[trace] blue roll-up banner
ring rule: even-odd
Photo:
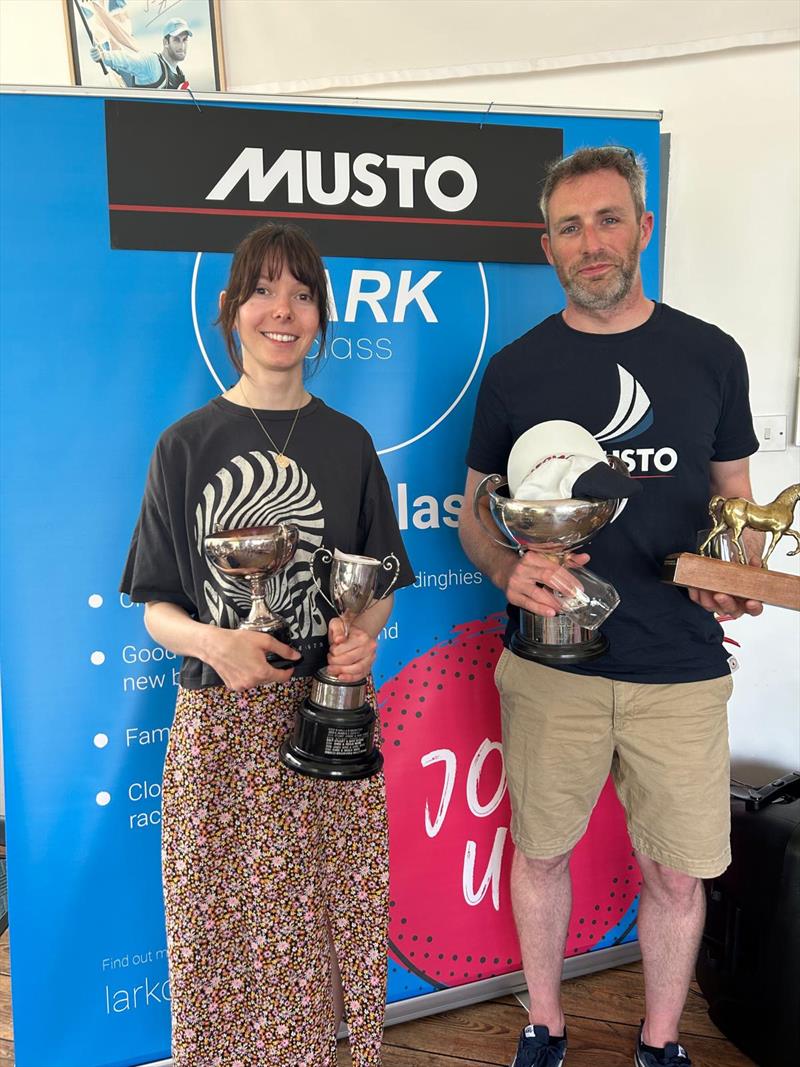
[[[520,970],[509,900],[509,815],[492,672],[500,644],[502,598],[461,554],[456,531],[465,475],[464,457],[480,376],[491,354],[563,304],[558,280],[537,253],[542,223],[536,207],[539,156],[588,144],[626,144],[648,161],[650,206],[658,206],[658,122],[652,117],[520,113],[243,103],[224,97],[183,103],[177,93],[134,102],[69,92],[6,93],[2,100],[2,206],[3,700],[14,1029],[17,1067],[106,1067],[147,1063],[169,1056],[169,987],[160,883],[160,780],[176,691],[179,661],[146,635],[141,609],[116,592],[153,446],[163,428],[234,382],[213,322],[236,238],[271,215],[306,224],[327,258],[334,323],[327,361],[309,383],[311,391],[366,425],[382,457],[418,583],[398,595],[377,662],[391,826],[390,1001],[395,1001]],[[634,937],[638,878],[619,807],[607,789],[573,861],[576,900],[567,953],[592,951]],[[646,292],[658,295],[658,250],[654,243],[642,258]]]

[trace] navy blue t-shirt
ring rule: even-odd
[[[629,500],[621,514],[589,543],[590,569],[614,583],[622,603],[602,627],[611,644],[608,653],[587,663],[559,669],[642,683],[686,682],[723,676],[729,670],[720,627],[711,613],[690,601],[686,590],[660,582],[662,560],[671,553],[697,550],[697,532],[709,527],[709,463],[742,459],[758,450],[748,400],[748,376],[743,352],[734,340],[716,327],[662,304],[656,304],[650,319],[638,328],[618,334],[591,334],[570,329],[557,313],[496,354],[488,364],[479,393],[467,460],[468,466],[482,473],[506,473],[508,455],[515,440],[531,426],[556,418],[576,422],[591,432],[609,453],[620,455],[645,490]],[[518,610],[510,605],[506,644],[517,626]]]

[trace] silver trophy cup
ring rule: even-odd
[[[267,633],[284,643],[289,643],[290,627],[288,621],[271,610],[266,600],[268,580],[292,559],[296,550],[299,534],[298,527],[292,524],[279,523],[274,525],[226,530],[215,529],[214,533],[206,537],[204,545],[207,557],[216,569],[227,576],[244,578],[250,587],[251,607],[247,619],[239,622],[239,628]],[[302,660],[288,660],[276,653],[268,653],[266,659],[274,666],[280,669],[296,665]]]
[[[292,736],[282,744],[280,754],[285,765],[303,774],[322,778],[348,780],[368,777],[380,771],[384,759],[374,743],[375,710],[366,700],[367,679],[343,683],[323,669],[315,673],[310,694],[297,711]],[[313,554],[311,563],[312,577],[319,593],[341,618],[347,635],[354,621],[374,604],[388,596],[399,576],[399,561],[392,553],[382,560],[330,551],[322,546]],[[317,557],[331,565],[328,597],[314,572]],[[375,595],[378,579],[382,571],[394,575],[381,595]]]
[[[583,546],[613,518],[619,503],[616,499],[595,501],[571,499],[559,500],[523,500],[509,497],[507,481],[500,474],[492,474],[483,479],[476,489],[473,501],[474,514],[492,540],[503,547],[518,551],[536,550],[547,554],[561,565],[567,553]],[[604,654],[608,648],[608,640],[598,629],[619,603],[619,596],[612,585],[585,568],[568,568],[573,582],[553,592],[562,609],[553,617],[543,616],[521,609],[519,626],[510,643],[511,650],[521,657],[548,663],[566,663],[584,661]],[[482,519],[486,503],[496,528],[492,530]],[[614,456],[608,461],[619,470],[628,471]],[[505,541],[495,537],[497,528],[505,535]]]

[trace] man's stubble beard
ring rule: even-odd
[[[185,49],[183,55],[179,56],[177,55],[175,50],[169,45],[166,51],[167,51],[168,60],[170,61],[172,65],[176,65],[185,60],[187,55],[188,49]]]
[[[560,264],[554,260],[554,264],[559,281],[574,305],[585,310],[609,310],[624,301],[631,291],[639,269],[638,236],[626,256],[622,258],[615,256],[611,260],[609,253],[586,257],[573,267],[575,275],[568,275]],[[578,276],[579,271],[595,262],[610,262],[614,265],[615,273],[600,286],[583,283]]]

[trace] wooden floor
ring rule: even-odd
[[[13,1036],[11,1018],[10,974],[8,930],[0,938],[0,1064],[14,1064],[13,1047]]]
[[[388,1028],[385,1033],[383,1067],[508,1067],[513,1057],[520,1029],[526,1022],[525,1010],[514,997],[507,997]],[[631,1067],[635,1037],[642,1012],[642,980],[640,964],[632,964],[565,982],[563,986],[569,1038],[568,1067]],[[694,1067],[753,1067],[752,1062],[726,1041],[708,1020],[702,995],[693,984],[682,1021],[682,1036],[692,1057]],[[10,981],[8,932],[0,938],[0,1064],[14,1064],[10,1001]],[[347,1049],[340,1047],[339,1067],[349,1067],[351,1061]]]
[[[525,1010],[512,995],[500,999],[387,1028],[384,1039],[383,1067],[508,1067],[513,1058],[520,1030],[528,1022]],[[563,991],[569,1042],[567,1067],[632,1067],[634,1046],[643,1006],[641,964],[637,963],[564,982]],[[683,1015],[681,1034],[695,1067],[753,1067],[752,1061],[727,1042],[708,1019],[705,1000],[694,982]],[[351,1060],[346,1049],[340,1048],[339,1067],[350,1067]]]

